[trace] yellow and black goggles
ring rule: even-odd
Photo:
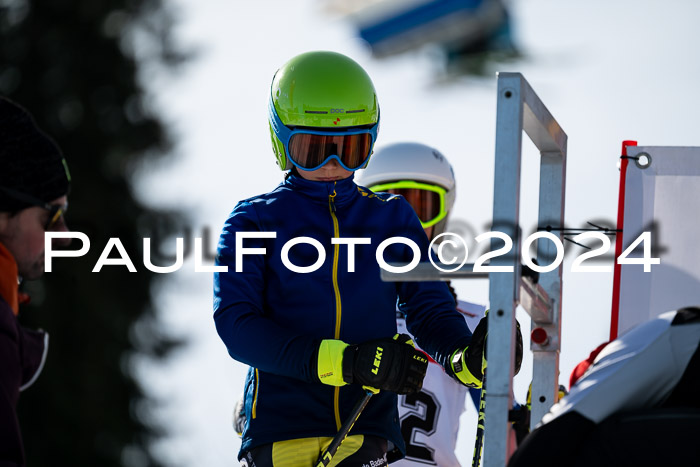
[[[403,196],[411,205],[416,213],[424,229],[436,224],[445,218],[447,214],[446,207],[446,190],[440,186],[413,181],[396,181],[398,182],[384,183],[376,185],[369,188],[374,192],[386,192]]]

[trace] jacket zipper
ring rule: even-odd
[[[332,276],[333,287],[335,295],[336,313],[334,336],[335,339],[339,339],[340,335],[341,317],[342,313],[341,302],[338,280],[339,244],[334,244],[334,250]],[[335,196],[336,196],[335,185],[333,191],[329,196],[329,208],[333,223],[334,231],[334,238],[339,238],[339,223],[336,215]],[[339,400],[340,387],[336,387],[334,391],[334,412],[336,424],[336,429],[340,429],[342,422],[340,417]]]
[[[254,394],[252,408],[252,418],[254,419],[256,418],[257,404],[258,395],[259,381],[259,373],[257,368],[255,368],[254,375],[255,375],[254,382],[255,387],[254,388]]]

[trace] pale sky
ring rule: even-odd
[[[316,1],[179,0],[182,21],[176,32],[180,42],[197,47],[202,53],[177,76],[163,76],[149,84],[158,106],[178,135],[177,156],[163,166],[144,171],[139,182],[141,197],[156,206],[176,206],[190,212],[195,237],[209,226],[213,245],[225,219],[238,200],[271,190],[282,180],[270,147],[266,108],[270,83],[275,70],[294,55],[311,50],[332,50],[348,55],[364,66],[375,83],[382,112],[378,145],[408,140],[433,145],[443,152],[455,168],[459,194],[451,217],[470,223],[476,236],[491,229],[496,109],[496,77],[463,78],[447,82],[437,79],[427,53],[416,52],[380,62],[372,58],[347,21],[323,12]],[[615,223],[619,175],[617,164],[622,139],[637,139],[641,145],[699,146],[700,98],[695,88],[700,71],[698,56],[700,4],[693,0],[558,1],[552,0],[516,0],[511,3],[515,39],[525,58],[493,69],[522,73],[569,137],[566,189],[566,226],[585,227],[585,221]],[[161,400],[151,414],[172,430],[173,436],[156,447],[169,465],[235,466],[240,441],[231,428],[232,405],[242,390],[246,366],[231,360],[215,331],[212,316],[212,274],[195,272],[191,257],[180,272],[170,275],[155,296],[162,328],[191,341],[165,364],[138,361],[136,367],[149,392]],[[567,384],[570,370],[609,335],[612,273],[570,273],[571,260],[583,250],[569,244],[564,265],[561,370],[560,382]],[[524,147],[522,179],[521,226],[526,235],[535,231],[537,210],[538,155],[529,141]],[[458,456],[465,466],[471,462],[476,418],[469,402],[459,437]],[[461,299],[488,304],[488,282],[483,280],[454,282]],[[523,402],[531,376],[531,358],[527,351],[523,368],[515,383],[515,398]],[[529,317],[518,312],[529,349]]]

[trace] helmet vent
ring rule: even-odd
[[[326,114],[329,112],[325,111],[319,111],[305,110],[305,113],[312,114]]]
[[[360,109],[356,110],[350,110],[346,111],[346,114],[356,113],[360,113],[365,111],[365,109]]]

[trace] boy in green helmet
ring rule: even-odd
[[[229,270],[215,273],[214,319],[219,334],[233,358],[251,366],[244,389],[245,422],[239,458],[243,465],[283,467],[314,464],[365,392],[363,387],[377,390],[330,464],[339,466],[386,465],[388,456],[402,457],[406,451],[399,427],[396,395],[420,391],[428,360],[405,335],[397,335],[395,312],[397,303],[419,345],[461,383],[479,386],[483,348],[470,346],[471,334],[444,282],[388,283],[380,280],[380,265],[427,260],[428,240],[411,206],[400,195],[376,194],[353,183],[353,173],[368,164],[377,136],[379,109],[373,84],[364,69],[344,55],[331,52],[310,52],[295,57],[280,68],[273,78],[269,103],[269,120],[273,147],[280,169],[290,171],[283,182],[271,192],[239,202],[227,220],[218,245],[217,264]]]

